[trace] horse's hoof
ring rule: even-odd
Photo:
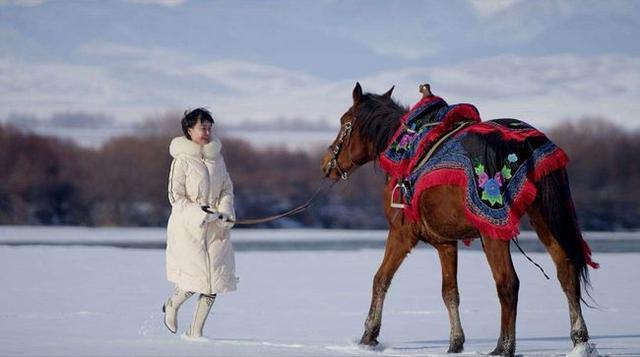
[[[450,346],[447,352],[448,354],[459,353],[463,352],[463,350],[464,350],[462,346]]]
[[[460,335],[456,336],[450,336],[449,343],[449,348],[447,352],[448,353],[459,353],[463,352],[465,339],[464,335]]]
[[[494,356],[498,356],[513,357],[514,355],[514,350],[508,351],[501,348],[496,347],[493,351],[488,354]]]
[[[372,338],[362,337],[362,338],[359,343],[360,346],[364,347],[368,347],[370,348],[375,347],[380,344],[379,343],[377,340],[378,339]]]
[[[512,338],[506,338],[501,336],[498,340],[496,347],[489,355],[495,355],[500,356],[513,357],[515,353],[515,340]]]
[[[449,348],[447,352],[448,353],[459,353],[463,352],[464,349],[463,344],[462,342],[457,342],[450,344]]]

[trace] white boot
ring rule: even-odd
[[[195,338],[201,337],[204,325],[214,301],[215,301],[216,295],[210,295],[200,294],[195,311],[190,329],[186,334],[188,337]]]
[[[165,313],[164,318],[164,324],[174,335],[177,331],[177,313],[180,306],[190,297],[195,293],[181,290],[176,286],[172,295],[163,306],[162,310]]]

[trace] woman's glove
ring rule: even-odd
[[[221,214],[217,213],[207,213],[207,214],[204,219],[205,224],[206,223],[214,222],[221,222],[223,218],[223,217]]]
[[[224,213],[219,213],[211,210],[209,206],[201,206],[203,211],[208,212],[204,219],[204,223],[214,222],[224,229],[231,229],[235,224],[235,217]]]
[[[202,206],[201,208],[203,211],[207,213],[204,219],[204,223],[209,223],[215,221],[222,221],[224,217],[223,215],[217,212],[211,210],[209,206]]]
[[[222,217],[219,224],[220,224],[221,227],[227,230],[231,229],[235,224],[235,217],[222,213],[221,216]]]

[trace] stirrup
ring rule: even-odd
[[[407,190],[405,183],[405,181],[399,181],[395,186],[392,192],[391,197],[391,201],[390,206],[393,208],[398,208],[403,209],[407,206],[404,202],[404,198]],[[400,197],[399,195],[397,202],[396,199],[396,193],[400,188]]]

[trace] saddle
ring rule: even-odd
[[[453,105],[448,105],[446,101],[440,97],[432,95],[428,84],[422,84],[419,89],[423,94],[423,98],[410,109],[401,119],[401,125],[392,138],[390,145],[380,157],[380,165],[392,178],[396,179],[397,183],[392,196],[391,206],[395,208],[405,208],[406,206],[402,201],[402,196],[395,196],[399,188],[404,193],[410,190],[409,183],[404,179],[427,162],[436,148],[448,138],[469,124],[481,122],[479,113],[475,106],[466,103]]]

